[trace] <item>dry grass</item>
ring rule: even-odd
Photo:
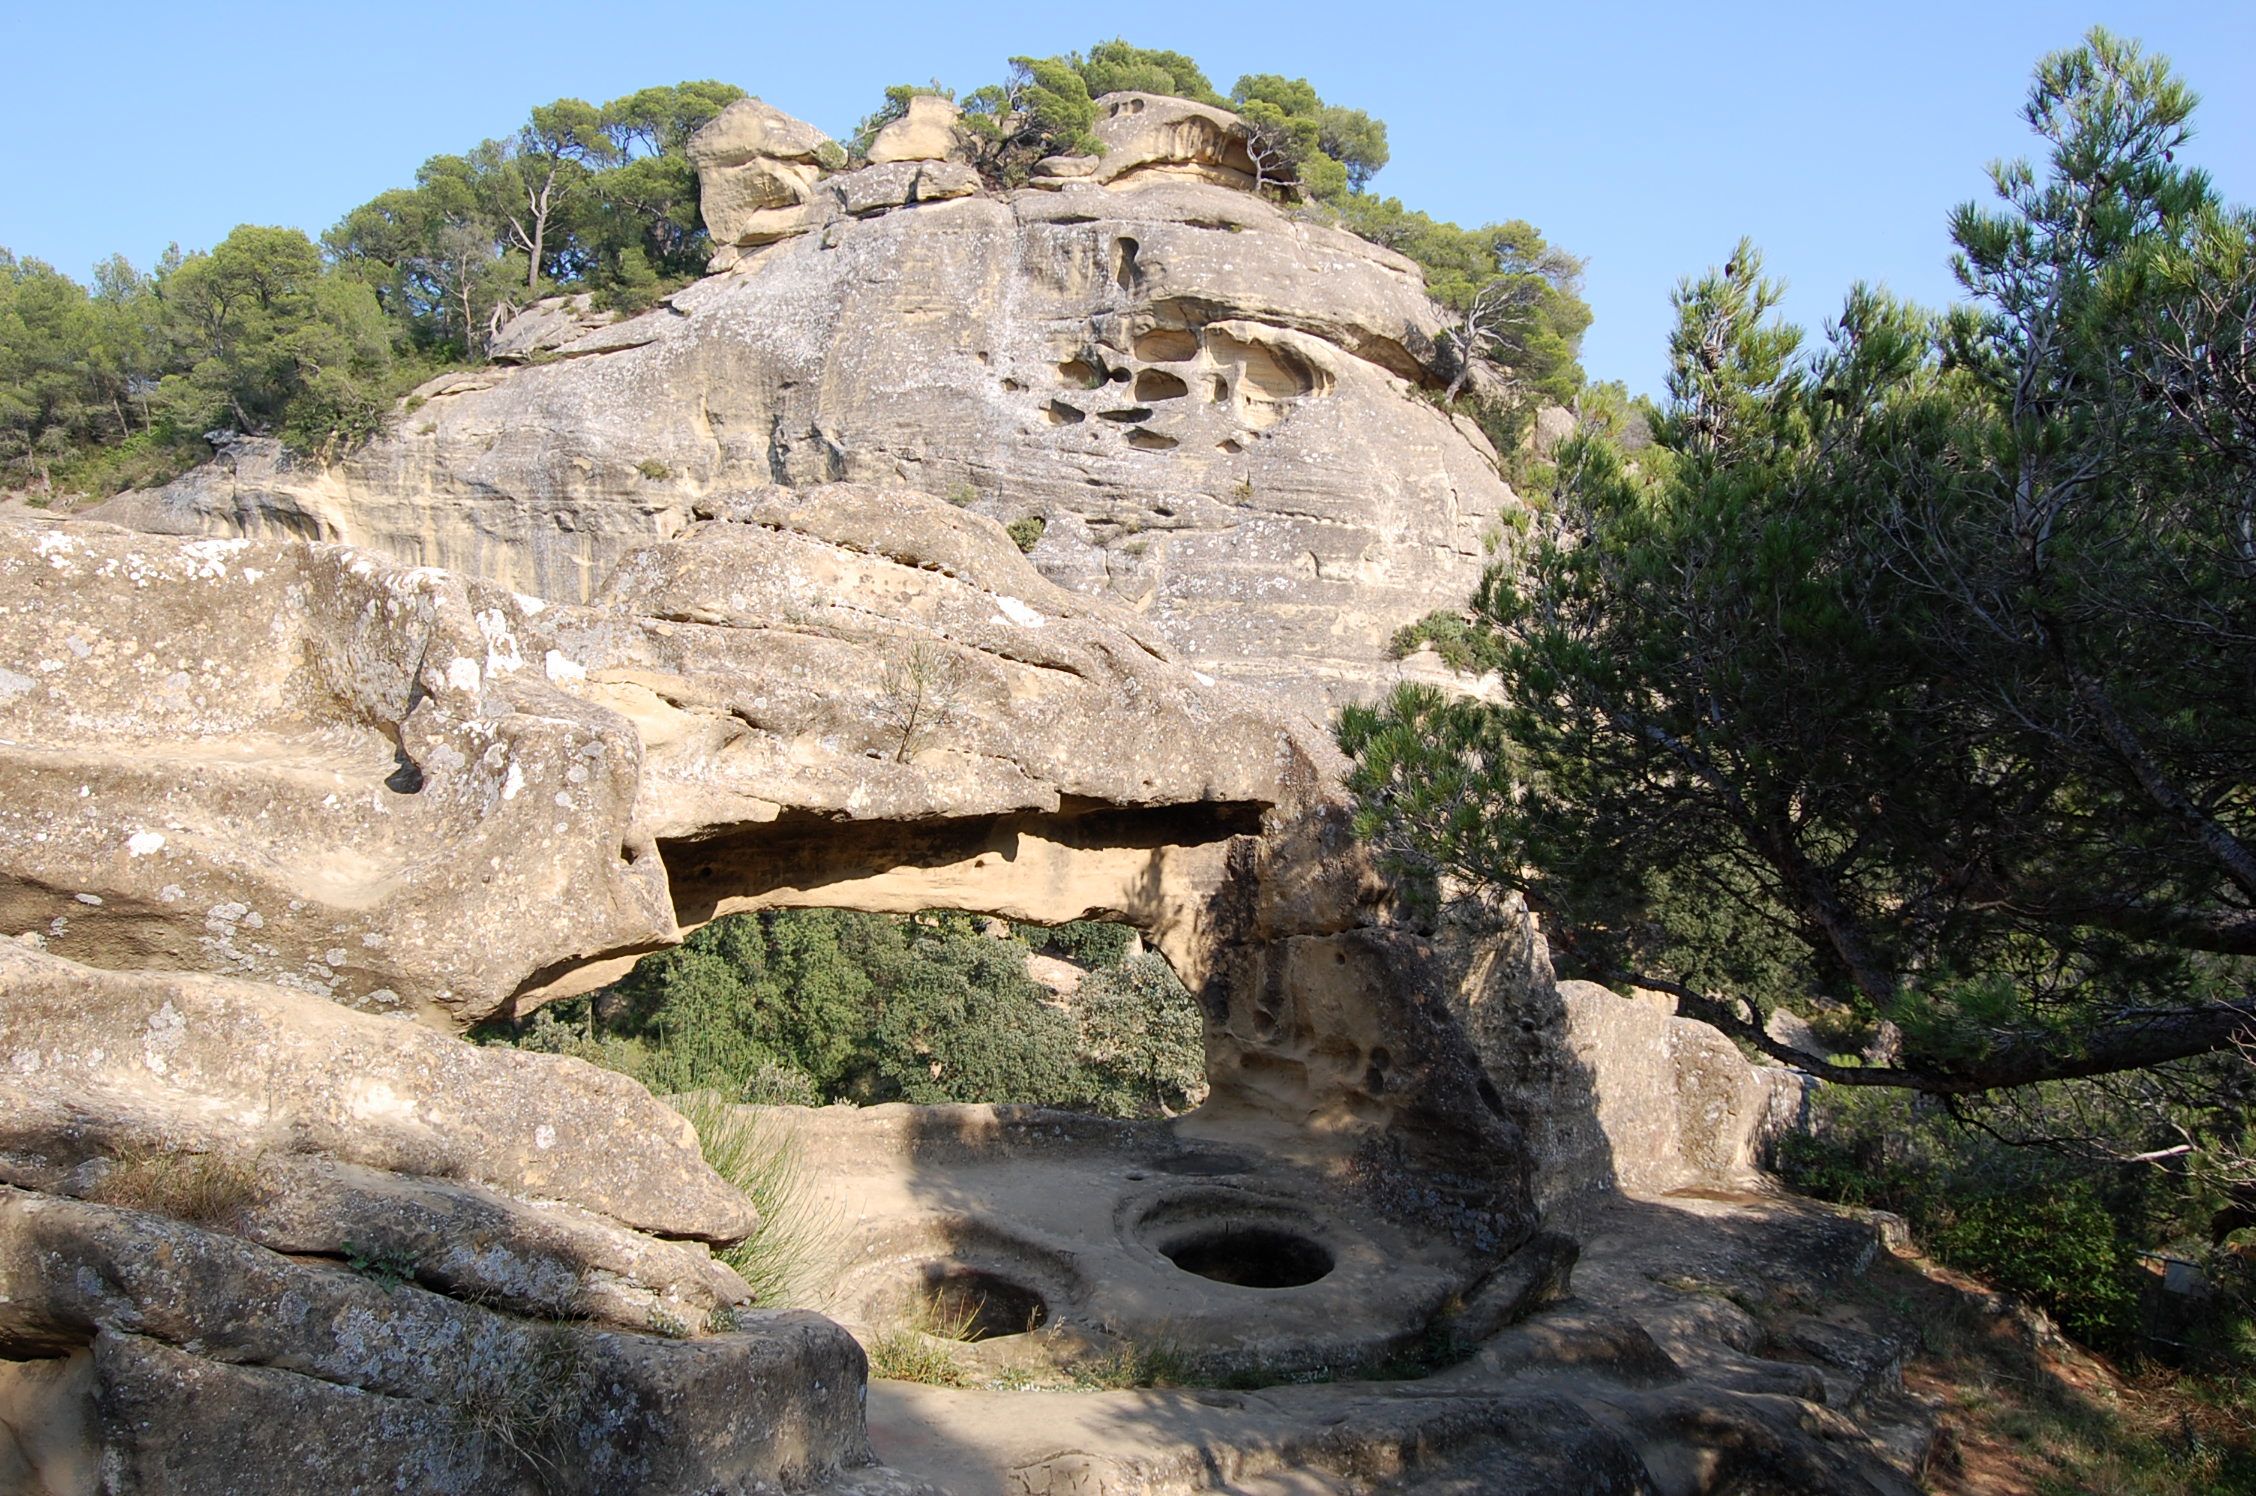
[[[524,1357],[467,1382],[460,1390],[456,1411],[469,1437],[497,1450],[534,1477],[544,1492],[569,1484],[559,1479],[567,1448],[567,1433],[583,1416],[589,1372],[582,1343],[571,1330],[558,1325],[536,1333]]]
[[[146,1211],[203,1226],[222,1227],[232,1224],[258,1193],[256,1161],[198,1152],[164,1151],[124,1154],[115,1159],[88,1193],[88,1198],[104,1204]]]
[[[1870,1290],[1919,1326],[1924,1343],[1904,1373],[1908,1389],[1940,1406],[1939,1439],[1922,1480],[1922,1490],[1943,1496],[2256,1496],[2256,1387],[2153,1370],[2127,1371],[2065,1342],[2039,1346],[2015,1320],[1982,1312],[1971,1281],[1924,1261],[1885,1262],[1870,1279]]]
[[[945,1348],[912,1327],[887,1332],[872,1339],[866,1347],[870,1375],[875,1378],[923,1383],[928,1385],[958,1387],[967,1385],[969,1380],[965,1371]]]

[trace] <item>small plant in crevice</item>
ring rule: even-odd
[[[672,477],[671,471],[667,465],[655,459],[645,459],[637,464],[636,470],[644,479],[652,481],[662,481]]]
[[[582,1418],[592,1375],[583,1343],[574,1332],[560,1325],[534,1331],[522,1356],[488,1360],[459,1390],[456,1414],[469,1438],[501,1453],[531,1473],[542,1491],[559,1489],[569,1430]]]
[[[348,1268],[372,1280],[387,1292],[415,1280],[418,1264],[416,1257],[404,1249],[371,1245],[347,1240],[343,1245],[343,1254]]]
[[[945,496],[947,502],[958,507],[966,507],[978,501],[981,495],[977,487],[967,481],[960,481],[950,487]]]
[[[893,654],[883,668],[879,684],[883,719],[895,738],[891,761],[904,764],[929,742],[934,732],[954,709],[965,685],[966,673],[962,660],[944,645],[917,639]]]
[[[1038,514],[1013,521],[1005,528],[1014,543],[1022,553],[1031,552],[1046,532],[1046,518]]]

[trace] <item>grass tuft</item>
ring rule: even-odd
[[[706,1162],[730,1184],[753,1201],[762,1222],[753,1236],[716,1254],[751,1286],[756,1304],[768,1308],[820,1308],[827,1287],[820,1269],[826,1222],[816,1209],[812,1178],[790,1127],[772,1116],[732,1104],[710,1091],[666,1098],[695,1127]]]
[[[255,1163],[214,1154],[182,1151],[121,1154],[103,1174],[88,1196],[99,1203],[141,1210],[204,1226],[228,1226],[258,1194]]]

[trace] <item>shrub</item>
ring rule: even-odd
[[[2123,1344],[2134,1333],[2137,1302],[2130,1253],[2119,1238],[2118,1228],[2087,1181],[2053,1181],[2041,1192],[1979,1193],[1963,1200],[1947,1200],[1929,1238],[1936,1256],[2052,1313],[2072,1336],[2087,1344],[2105,1347]]]
[[[1091,970],[1097,970],[1117,965],[1127,957],[1131,945],[1137,938],[1134,929],[1125,925],[1083,920],[1053,926],[1013,924],[1012,936],[1035,950],[1051,954]]]
[[[672,476],[669,468],[663,463],[654,459],[645,459],[637,464],[637,471],[643,478],[654,481],[662,481]]]
[[[1957,1123],[1932,1103],[1895,1090],[1830,1086],[1816,1094],[1811,1129],[1780,1141],[1778,1171],[1793,1188],[1817,1198],[1898,1212],[1936,1259],[2034,1303],[2056,1317],[2072,1336],[2099,1349],[2122,1350],[2139,1343],[2137,1250],[2157,1232],[2150,1171],[2115,1174],[2071,1158],[2008,1145]]]
[[[1046,518],[1037,515],[1024,517],[1011,522],[1005,529],[1021,552],[1031,552],[1046,532]]]
[[[482,1032],[480,1038],[575,1057],[629,1074],[661,1095],[708,1091],[725,1103],[1019,1102],[1082,1107],[1120,1116],[1180,1110],[1203,1095],[1202,1022],[1195,1002],[1157,956],[1123,960],[1134,935],[1124,927],[1082,922],[1055,927],[1020,926],[1012,938],[994,939],[973,917],[945,912],[899,917],[831,910],[801,910],[726,917],[695,931],[681,947],[645,958],[625,979],[593,997],[548,1005],[523,1022]],[[1025,972],[1028,946],[1037,942],[1094,970],[1074,1004],[1061,1005]]]

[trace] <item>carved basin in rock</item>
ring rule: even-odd
[[[822,1199],[807,1215],[827,1225],[823,1246],[838,1285],[828,1309],[866,1341],[917,1333],[971,1377],[1071,1375],[1158,1354],[1195,1376],[1266,1381],[1328,1376],[1375,1366],[1422,1340],[1444,1308],[1476,1278],[1485,1264],[1433,1231],[1388,1220],[1335,1178],[1246,1146],[1186,1140],[1170,1124],[1113,1122],[1021,1107],[783,1109]]]

